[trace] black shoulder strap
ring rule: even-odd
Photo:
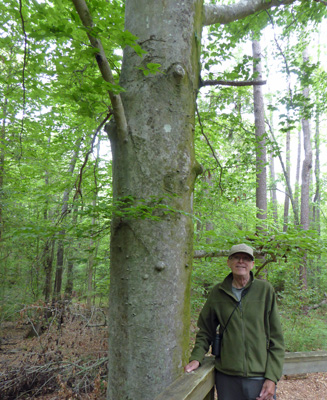
[[[243,291],[241,296],[241,300],[238,301],[232,312],[229,317],[225,326],[221,333],[221,335],[226,331],[227,327],[232,316],[241,303],[243,297],[247,294],[248,290],[249,289],[244,289],[244,291]]]

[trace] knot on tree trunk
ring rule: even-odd
[[[181,64],[177,63],[175,64],[174,64],[170,67],[170,71],[169,71],[172,75],[177,84],[179,84],[183,79],[186,73],[184,68]]]

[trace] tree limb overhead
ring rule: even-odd
[[[72,0],[72,1],[84,27],[88,28],[89,32],[87,34],[92,47],[98,50],[95,56],[100,71],[102,76],[105,81],[115,85],[115,83],[110,66],[103,47],[101,40],[92,36],[91,31],[94,26],[92,18],[85,0]],[[127,123],[123,106],[120,95],[116,94],[109,90],[108,91],[112,106],[115,120],[117,126],[118,136],[124,140],[127,140]]]
[[[236,81],[216,80],[207,80],[205,81],[201,81],[200,86],[200,87],[209,86],[223,85],[224,86],[239,86],[237,87],[244,86],[251,86],[264,85],[268,82],[266,80],[254,81]]]
[[[297,0],[242,0],[234,4],[218,5],[204,5],[204,20],[203,25],[205,26],[214,24],[218,23],[222,24],[226,24],[244,18],[257,12],[269,9],[276,6],[293,4]]]

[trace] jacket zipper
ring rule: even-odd
[[[242,326],[242,335],[244,350],[243,369],[243,373],[244,377],[247,377],[248,373],[247,372],[247,361],[248,357],[247,353],[247,349],[245,341],[245,333],[244,316],[242,304],[242,300],[243,298],[246,294],[248,290],[244,290],[242,293],[240,303],[239,301],[240,305],[241,320]]]
[[[247,358],[248,358],[247,354],[247,350],[245,342],[245,334],[244,317],[242,304],[242,300],[245,295],[246,295],[250,288],[249,286],[248,288],[244,289],[241,296],[241,300],[238,301],[238,307],[236,307],[240,309],[240,314],[242,326],[242,337],[244,349],[243,356],[243,376],[246,377],[247,377],[248,373],[247,372]],[[237,300],[234,295],[233,294],[233,298]],[[229,293],[225,291],[228,295],[230,295]]]

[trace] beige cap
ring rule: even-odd
[[[233,254],[240,253],[245,253],[251,256],[252,260],[254,259],[253,250],[253,249],[245,244],[240,244],[232,246],[229,253],[229,257],[233,255]]]

